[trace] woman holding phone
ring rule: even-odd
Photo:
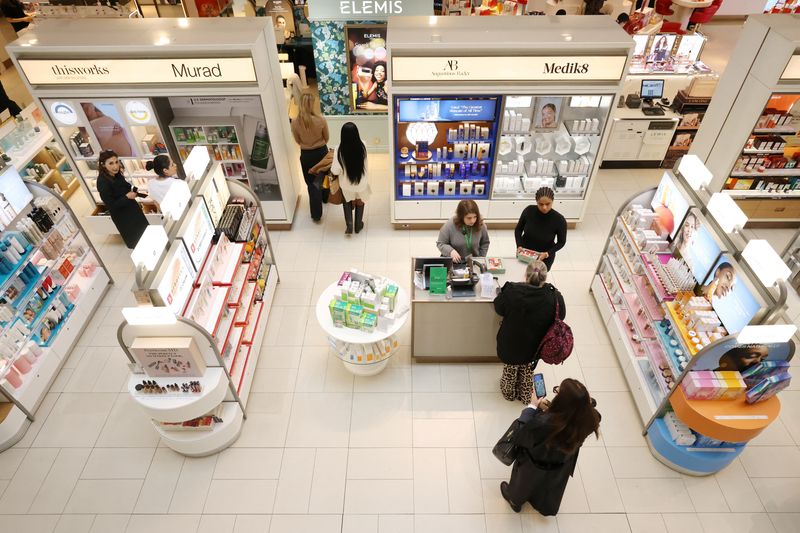
[[[593,433],[599,438],[600,413],[595,409],[595,403],[585,386],[579,381],[567,378],[553,389],[555,396],[545,411],[544,402],[535,396],[529,398],[530,402],[518,419],[524,424],[514,437],[514,443],[520,451],[513,466],[510,481],[501,483],[500,488],[502,495],[514,512],[519,512],[526,501],[543,516],[557,515],[569,479],[573,474],[577,462],[579,450],[586,438]]]
[[[499,295],[494,299],[494,307],[497,314],[503,317],[497,336],[497,356],[504,364],[500,385],[503,396],[508,401],[519,400],[527,403],[531,396],[533,381],[533,372],[538,362],[538,350],[542,340],[555,319],[557,313],[561,319],[565,319],[566,309],[563,297],[554,286],[546,282],[548,270],[543,261],[531,261],[526,270],[526,281],[521,283],[509,282],[504,284]]]
[[[136,200],[138,190],[127,181],[122,172],[122,166],[116,153],[110,150],[104,150],[99,157],[99,172],[96,182],[97,190],[110,215],[112,220],[128,248],[133,250],[147,227],[148,222],[139,204]]]

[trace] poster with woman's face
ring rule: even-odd
[[[788,343],[744,344],[738,343],[735,337],[728,337],[712,348],[709,348],[697,356],[691,369],[693,371],[736,371],[741,372],[763,361],[785,361],[791,358],[794,351],[793,347]]]
[[[135,157],[125,124],[114,103],[108,102],[81,102],[80,104],[95,137],[102,150],[112,150],[120,157]]]
[[[345,29],[348,51],[348,64],[350,79],[350,103],[352,112],[388,112],[387,73],[386,24],[378,25],[347,25]]]
[[[677,37],[675,34],[657,34],[654,38],[651,47],[650,54],[653,61],[667,61],[670,57],[673,46]]]
[[[268,0],[265,5],[265,15],[273,18],[273,24],[275,29],[282,32],[285,40],[297,34],[296,33],[292,5],[290,0]]]
[[[537,130],[554,130],[558,128],[561,108],[563,101],[563,97],[537,97],[535,103],[534,128]]]

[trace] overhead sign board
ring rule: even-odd
[[[18,62],[31,85],[88,85],[101,84],[210,83],[257,82],[255,70],[252,59],[248,58],[232,58],[126,59],[67,60],[35,59],[22,59]]]
[[[342,20],[346,21],[375,20],[384,20],[391,16],[433,16],[433,2],[429,0],[308,0],[308,19],[313,20]]]
[[[413,81],[611,81],[618,82],[624,75],[627,56],[460,56],[434,57],[411,57],[401,56],[392,58],[392,78],[394,82]]]

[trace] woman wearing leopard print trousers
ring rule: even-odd
[[[565,318],[566,308],[562,295],[553,285],[546,282],[548,272],[545,264],[541,261],[533,261],[527,266],[525,282],[506,282],[500,293],[494,300],[495,311],[503,318],[497,336],[497,355],[504,364],[500,390],[507,401],[519,400],[526,403],[530,400],[534,370],[538,361],[537,353],[541,341],[554,321],[557,307],[561,320]]]

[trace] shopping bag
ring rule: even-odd
[[[334,176],[329,180],[330,186],[330,193],[328,197],[328,203],[336,205],[340,205],[344,202],[344,198],[343,193],[339,184],[338,179]]]
[[[495,445],[492,450],[493,455],[501,462],[505,465],[509,466],[515,461],[519,453],[519,449],[514,443],[517,432],[525,425],[518,419],[513,421],[508,429],[498,441]]]

